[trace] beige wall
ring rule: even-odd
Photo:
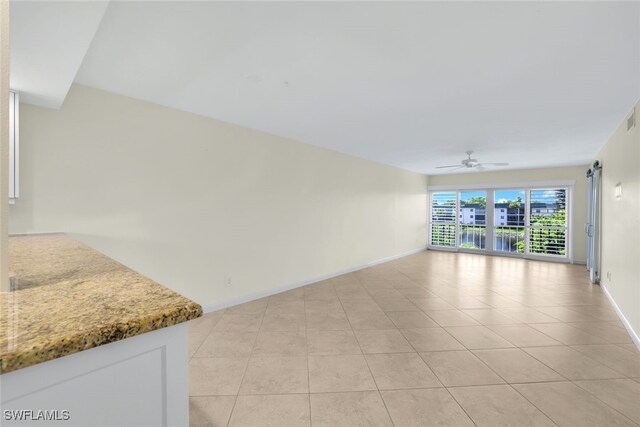
[[[601,282],[609,292],[637,335],[640,335],[640,130],[638,125],[627,133],[626,117],[624,121],[611,137],[597,157],[602,162],[602,217],[601,260]],[[615,185],[621,182],[623,193],[620,199],[615,199]],[[635,106],[636,112],[640,112],[640,102]]]
[[[586,258],[586,253],[584,229],[586,222],[586,172],[589,166],[534,169],[510,170],[473,173],[449,174],[429,176],[429,186],[452,185],[476,185],[503,184],[526,183],[550,181],[575,181],[572,193],[573,221],[573,226],[571,239],[573,248],[573,262],[584,263]]]
[[[9,291],[8,258],[8,208],[9,186],[9,112],[7,107],[9,106],[9,64],[10,52],[9,33],[9,12],[10,2],[6,1],[0,1],[0,291]]]
[[[426,246],[426,176],[217,121],[81,86],[74,86],[60,111],[25,105],[21,106],[21,197],[9,213],[11,233],[66,231],[138,271],[207,306],[326,275],[418,249]],[[224,286],[226,276],[231,276],[232,286]]]

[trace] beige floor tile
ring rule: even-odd
[[[304,286],[299,288],[293,289],[273,295],[268,298],[270,303],[272,301],[297,300],[304,300]]]
[[[476,299],[488,305],[493,308],[512,308],[521,307],[524,305],[519,302],[507,297],[494,294],[488,295],[479,295],[475,296]]]
[[[306,329],[306,317],[303,311],[302,315],[298,313],[288,314],[269,314],[265,315],[262,321],[261,328],[262,331],[269,331],[273,332],[276,331],[280,332],[285,331],[302,331]]]
[[[540,347],[522,348],[528,353],[563,376],[570,380],[601,379],[610,379],[623,377],[619,373],[567,346],[557,346],[555,347]]]
[[[522,350],[520,349],[492,349],[488,350],[475,350],[472,352],[494,371],[509,383],[543,382],[548,381],[560,381],[565,380],[562,376]]]
[[[622,344],[627,343],[634,343],[626,330],[619,322],[577,322],[575,323],[569,323],[569,325],[585,332],[603,339],[610,343]]]
[[[471,317],[459,310],[439,310],[435,311],[425,311],[427,315],[431,318],[441,326],[443,327],[448,326],[460,326],[479,325],[479,323]]]
[[[377,289],[368,289],[369,294],[375,299],[391,299],[402,298],[406,296],[398,290],[391,288],[379,288]]]
[[[572,310],[571,307],[537,307],[537,310],[541,311],[541,312],[557,319],[556,321],[567,322],[573,322],[592,321],[597,319],[590,315],[586,313],[582,313]]]
[[[328,286],[318,287],[310,287],[314,285],[310,285],[304,288],[304,300],[337,300],[338,296],[335,290],[332,285]]]
[[[381,329],[396,329],[396,327],[392,321],[388,318],[384,312],[353,312],[351,313],[347,313],[347,316],[351,325],[354,330]]]
[[[635,425],[631,421],[584,390],[569,382],[518,384],[512,386],[553,421],[560,426],[600,427],[605,426],[630,426]]]
[[[306,320],[307,330],[351,330],[351,326],[347,318],[345,313],[337,312],[335,313],[308,313],[306,316]]]
[[[223,427],[227,426],[236,398],[235,396],[197,396],[189,398],[189,427]]]
[[[263,298],[256,300],[234,306],[227,308],[225,314],[264,314],[268,303],[268,298]]]
[[[465,347],[443,328],[413,328],[411,329],[401,329],[402,333],[416,351],[436,351],[459,350],[465,349]]]
[[[618,344],[618,346],[629,351],[633,353],[640,353],[640,349],[634,344]]]
[[[243,356],[247,357],[251,354],[257,334],[256,332],[212,332],[202,344],[193,357],[230,357]]]
[[[521,322],[517,320],[513,319],[502,313],[499,310],[491,308],[493,309],[469,309],[461,310],[463,313],[472,318],[482,325],[499,325],[520,324]]]
[[[372,353],[413,352],[414,350],[401,333],[397,329],[391,330],[358,330],[354,331],[360,346],[363,352],[368,354]]]
[[[520,321],[526,323],[539,323],[558,322],[558,319],[555,318],[541,312],[533,308],[501,308],[499,310],[508,316],[512,318]]]
[[[263,317],[261,314],[233,314],[225,313],[213,329],[216,332],[253,332],[258,331]]]
[[[395,311],[404,311],[409,312],[416,311],[420,311],[420,309],[407,299],[403,297],[404,298],[392,299],[377,299],[376,301],[381,308],[386,312]]]
[[[426,352],[419,354],[433,371],[441,382],[447,387],[454,386],[461,386],[484,385],[501,384],[505,382],[471,352],[465,351]]]
[[[398,292],[403,296],[409,299],[436,298],[436,295],[422,287],[418,286],[409,287],[397,289]]]
[[[391,311],[385,313],[391,320],[397,328],[405,329],[418,328],[425,328],[440,327],[437,323],[420,311],[398,311],[400,312]]]
[[[356,288],[341,289],[336,286],[336,289],[339,299],[343,301],[350,300],[369,300],[373,298],[371,296],[363,286],[359,286]]]
[[[474,425],[464,411],[453,398],[446,389],[437,388],[433,389],[386,391],[381,392],[384,401],[393,421],[396,426],[409,426],[413,427],[430,426],[473,427]]]
[[[637,423],[640,424],[640,384],[632,380],[626,379],[617,379],[615,380],[601,380],[575,381],[576,385],[592,394],[613,408]]]
[[[294,314],[305,314],[305,301],[301,299],[297,299],[295,300],[274,300],[270,301],[266,309],[266,315],[276,315],[285,314],[289,315]]]
[[[362,354],[360,347],[352,331],[307,331],[307,346],[309,355],[325,355]]]
[[[224,310],[214,312],[205,314],[198,318],[192,320],[188,322],[188,334],[191,335],[208,335],[218,322],[224,313]]]
[[[489,308],[489,306],[474,297],[466,295],[458,295],[454,296],[443,296],[442,298],[457,309],[464,309],[485,308]]]
[[[232,358],[192,358],[189,364],[189,396],[214,395],[236,395],[240,386],[247,364],[248,358],[243,358],[236,357]]]
[[[361,355],[340,355],[336,356],[309,356],[309,373],[310,389],[311,393],[326,392],[357,391],[376,390],[376,385],[371,374],[364,357]]]
[[[455,310],[455,307],[454,307],[441,298],[437,297],[419,298],[413,298],[409,297],[408,299],[418,307],[422,310],[428,311],[445,310]]]
[[[238,396],[228,427],[266,426],[275,427],[287,427],[310,426],[310,412],[309,395],[305,394],[291,394],[287,395]]]
[[[444,328],[468,349],[478,349],[501,348],[505,348],[514,347],[514,345],[486,327],[484,326],[462,326]]]
[[[566,345],[585,344],[596,344],[607,343],[604,339],[598,337],[587,333],[571,326],[566,323],[543,323],[539,324],[531,324],[530,326]]]
[[[546,416],[509,385],[494,385],[490,386],[466,387],[456,387],[448,390],[471,418],[478,427],[511,426],[554,426],[555,424]]]
[[[346,313],[369,312],[376,312],[381,313],[382,309],[378,305],[372,298],[367,300],[350,300],[342,301],[343,308]]]
[[[560,342],[527,325],[491,325],[487,327],[513,344],[520,347],[533,346],[544,346],[563,345]]]
[[[572,346],[572,348],[587,356],[628,377],[640,377],[640,353],[633,354],[615,345],[588,345]]]
[[[255,357],[250,359],[240,389],[240,394],[274,394],[297,393],[309,393],[308,380],[307,357],[269,357],[259,358]]]
[[[311,394],[311,419],[313,427],[390,427],[393,425],[378,391],[370,391],[366,392],[332,393]]]
[[[188,322],[188,351],[189,357],[192,357],[211,332],[220,319],[224,311],[219,311],[212,313],[206,314],[198,318]]]
[[[307,314],[316,314],[339,313],[343,313],[344,311],[340,302],[338,299],[324,300],[313,300],[309,299],[305,301],[305,310]]]
[[[286,332],[271,332],[263,331],[258,334],[256,339],[252,354],[257,357],[276,356],[301,356],[307,354],[306,341],[306,331]]]
[[[373,375],[379,390],[391,390],[420,388],[443,387],[434,374],[417,353],[395,353],[393,354],[370,354],[366,355],[366,360]]]

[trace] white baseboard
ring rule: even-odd
[[[632,339],[637,348],[640,350],[640,338],[626,318],[617,304],[611,295],[602,281],[601,280],[600,285],[605,294],[614,308],[614,309],[625,327]]]
[[[325,280],[345,274],[360,270],[411,255],[425,251],[427,247],[423,247],[399,254],[376,260],[359,265],[355,267],[322,275],[302,281],[278,287],[265,290],[231,299],[215,304],[203,306],[203,312],[207,313],[244,303],[304,286],[320,281]]]

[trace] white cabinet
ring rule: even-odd
[[[0,375],[0,426],[33,426],[56,425],[90,427],[109,427],[120,426],[143,427],[185,427],[189,425],[188,384],[187,323],[182,323],[97,347]]]

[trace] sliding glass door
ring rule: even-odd
[[[498,252],[521,254],[525,253],[525,230],[526,192],[523,190],[500,190],[494,192],[494,203],[493,218],[494,230],[493,234],[494,238],[494,250]]]
[[[458,247],[466,249],[482,250],[486,249],[486,198],[487,194],[486,191],[466,191],[459,193],[460,206],[459,209],[459,242]]]
[[[494,253],[528,257],[568,258],[569,250],[569,223],[568,209],[569,189],[560,187],[544,188],[484,189],[456,191],[430,191],[430,246],[460,250],[483,251]]]

